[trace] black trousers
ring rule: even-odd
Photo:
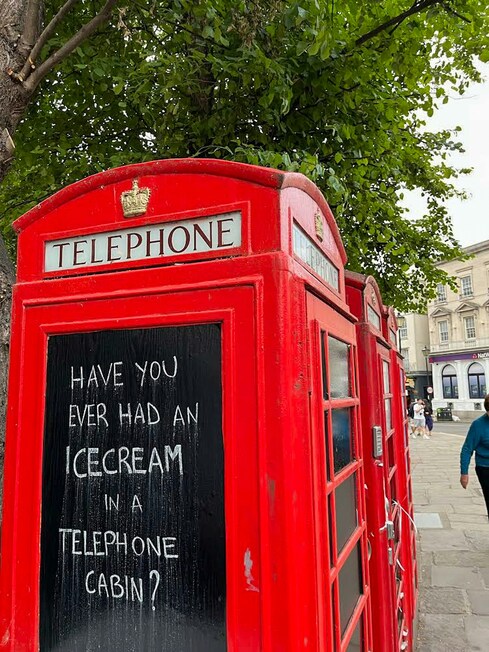
[[[475,468],[477,476],[479,480],[481,486],[487,509],[489,518],[489,467],[481,466],[476,466]]]

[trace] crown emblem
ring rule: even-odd
[[[124,217],[134,217],[146,213],[151,192],[149,188],[139,188],[137,179],[133,179],[132,190],[122,192],[121,197],[121,201]]]
[[[318,212],[317,212],[314,217],[315,221],[315,230],[317,238],[321,241],[323,240],[324,233],[324,229],[322,215]]]

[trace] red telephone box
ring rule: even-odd
[[[397,498],[400,507],[399,516],[401,520],[401,541],[402,545],[400,559],[403,566],[402,583],[401,591],[403,602],[402,612],[404,616],[402,631],[407,633],[409,649],[413,649],[417,598],[418,593],[416,537],[416,531],[414,521],[414,507],[412,489],[411,465],[409,447],[409,431],[405,377],[402,357],[398,347],[398,325],[394,309],[390,307],[384,307],[383,316],[383,330],[385,338],[391,343],[390,362],[391,381],[393,389],[393,416],[396,439],[396,450],[398,458],[398,466],[401,474],[399,487],[400,492]]]
[[[413,570],[412,556],[414,552],[415,541],[412,529],[412,499],[410,504],[410,476],[405,469],[410,460],[406,436],[404,399],[401,393],[403,378],[402,360],[396,351],[396,337],[397,327],[393,310],[384,308],[377,284],[373,278],[346,271],[347,297],[351,310],[358,318],[357,330],[359,353],[363,362],[360,366],[363,441],[367,504],[367,526],[371,553],[369,561],[373,609],[375,613],[373,620],[374,649],[385,652],[413,649],[413,624],[415,612],[411,581]]]
[[[372,650],[369,573],[356,329],[345,299],[344,251],[332,213],[317,188],[303,176],[232,163],[198,160],[170,160],[129,166],[96,175],[66,188],[18,220],[18,278],[14,291],[0,587],[0,648],[6,650],[191,650],[251,652]]]

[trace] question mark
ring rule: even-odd
[[[155,610],[154,601],[156,592],[158,588],[160,581],[160,575],[158,571],[156,570],[151,570],[149,575],[150,581],[150,587],[151,585],[151,579],[153,575],[153,573],[156,579],[156,583],[154,588],[152,592],[151,598],[152,606],[152,610]]]

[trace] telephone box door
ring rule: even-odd
[[[393,385],[391,363],[389,350],[378,343],[379,371],[381,375],[380,383],[382,398],[383,429],[385,433],[385,439],[383,455],[383,462],[387,518],[386,522],[388,545],[388,557],[387,561],[391,583],[393,611],[391,615],[394,621],[394,629],[396,644],[396,649],[403,649],[403,635],[405,631],[404,598],[404,567],[402,563],[401,550],[403,516],[399,499],[402,489],[403,474],[400,467],[403,462],[400,446],[404,434],[395,427],[394,413],[396,408],[394,404],[397,399]]]
[[[4,586],[0,591],[3,614],[10,614],[9,638],[0,644],[6,650],[88,650],[95,642],[106,650],[261,650],[259,589],[260,573],[258,511],[256,396],[235,390],[244,377],[249,387],[255,387],[253,292],[249,286],[188,292],[156,292],[142,297],[138,289],[121,298],[55,303],[25,307],[22,341],[15,343],[12,355],[27,358],[40,373],[27,376],[10,408],[24,415],[19,437],[30,439],[16,444],[22,453],[15,470],[12,464],[5,479],[7,497],[16,485],[24,507],[21,515],[7,510],[3,544]],[[249,575],[243,576],[243,559],[248,559]]]
[[[355,329],[354,325],[315,296],[309,293],[307,298],[310,350],[313,438],[313,471],[316,517],[316,537],[318,590],[321,625],[321,651],[369,651],[370,629],[369,593],[362,451],[361,447]]]

